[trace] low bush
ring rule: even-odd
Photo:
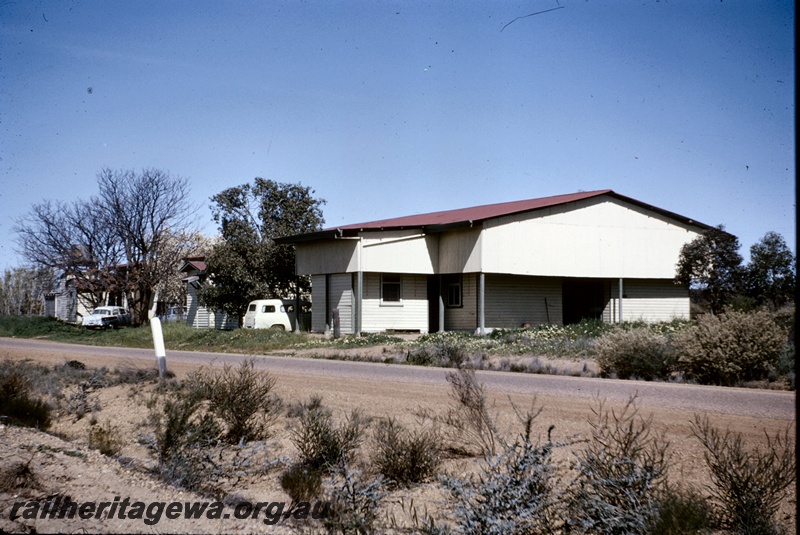
[[[43,429],[47,429],[51,424],[51,408],[45,401],[34,396],[31,380],[26,374],[22,366],[6,360],[0,368],[0,414],[8,424]]]
[[[787,429],[784,434],[766,435],[766,445],[762,448],[746,449],[741,434],[721,431],[711,426],[707,417],[696,415],[692,427],[692,432],[704,448],[704,457],[711,474],[712,485],[708,487],[718,508],[719,523],[724,527],[742,535],[772,535],[780,532],[774,522],[775,514],[792,484],[797,481],[795,447]]]
[[[283,474],[280,481],[281,487],[295,503],[305,502],[309,502],[321,494],[322,490],[322,476],[321,472],[306,465],[301,463],[294,463]]]
[[[290,438],[298,451],[300,462],[307,467],[319,471],[328,472],[343,459],[347,459],[361,444],[367,423],[363,416],[354,410],[342,425],[335,425],[330,411],[320,406],[301,415],[297,424],[290,432]]]
[[[312,395],[307,402],[299,401],[293,403],[287,407],[286,416],[290,418],[298,418],[313,410],[324,410],[322,403],[322,397],[318,395]]]
[[[88,443],[91,448],[96,449],[101,453],[108,456],[113,456],[118,454],[121,450],[124,444],[118,429],[107,422],[105,425],[94,425],[90,427],[88,437]]]
[[[237,368],[225,365],[221,371],[202,369],[190,375],[187,383],[190,390],[194,390],[198,396],[209,401],[209,410],[219,419],[219,423],[227,428],[224,437],[227,442],[234,443],[267,438],[281,401],[272,394],[276,380],[266,372],[254,370],[254,361],[246,360]]]
[[[452,443],[466,448],[465,452],[472,455],[477,447],[477,453],[487,458],[495,456],[502,443],[502,438],[491,414],[489,404],[484,386],[478,382],[473,369],[461,368],[456,371],[446,373],[446,379],[450,385],[450,396],[454,403],[445,416],[444,421],[450,431],[450,439]]]
[[[254,371],[252,362],[245,362],[236,370],[226,367],[220,372],[202,369],[191,376],[185,383],[166,390],[163,402],[152,403],[155,426],[155,448],[159,459],[158,473],[165,481],[184,488],[217,494],[224,493],[223,484],[233,484],[247,473],[251,458],[263,445],[259,443],[246,444],[247,441],[266,437],[278,400],[270,394],[275,382],[267,373]]]
[[[530,438],[533,420],[539,412],[529,412],[524,423],[525,430],[516,441],[506,447],[499,455],[485,458],[477,475],[465,478],[443,477],[442,482],[455,502],[454,511],[458,532],[502,535],[536,533],[543,534],[558,533],[563,523],[563,513],[560,509],[560,495],[556,490],[557,474],[551,458],[553,448],[565,444],[553,444],[548,436],[548,442],[544,444],[533,444]]]
[[[663,495],[659,497],[656,508],[657,512],[647,531],[648,535],[680,535],[709,534],[715,526],[712,509],[706,497],[692,489],[674,489],[670,488],[665,490]]]
[[[332,474],[325,497],[329,507],[323,522],[328,533],[343,533],[371,534],[381,532],[376,527],[379,509],[386,495],[385,486],[381,477],[373,478],[368,478],[360,471],[351,468],[346,458],[342,457],[338,463],[332,467]]]
[[[666,337],[643,328],[629,330],[614,330],[600,337],[595,344],[597,355],[597,362],[602,374],[606,376],[615,373],[619,378],[626,379],[633,377],[648,380],[667,379],[674,368],[675,354]]]
[[[481,346],[480,339],[470,334],[453,331],[423,335],[413,344],[414,348],[409,351],[407,358],[408,364],[431,366],[452,367],[456,368],[460,367],[470,358],[471,354],[479,351],[479,347],[470,346]]]
[[[158,469],[160,477],[169,483],[189,489],[199,489],[208,478],[205,461],[208,457],[208,451],[218,445],[221,430],[211,415],[203,411],[201,405],[202,399],[198,396],[179,391],[164,401],[162,411],[154,414],[156,426],[155,431],[155,440],[159,464]]]
[[[406,486],[416,483],[420,483],[434,476],[441,462],[441,440],[437,431],[432,428],[420,428],[412,431],[405,427],[394,419],[390,418],[379,423],[374,432],[375,446],[372,462],[378,472],[388,480],[397,484]]]
[[[744,312],[730,310],[716,316],[704,315],[698,318],[696,327],[684,330],[675,337],[679,356],[678,367],[688,375],[703,383],[710,384],[733,385],[742,381],[763,379],[774,369],[787,350],[788,336],[787,329],[774,321],[772,316],[768,311]]]
[[[569,490],[568,515],[571,532],[593,534],[623,533],[630,534],[647,534],[650,526],[658,514],[658,498],[666,484],[666,473],[668,462],[666,453],[668,444],[651,430],[651,421],[638,415],[634,397],[618,412],[606,409],[602,401],[597,409],[592,409],[593,415],[589,422],[592,432],[586,447],[576,454],[578,475]]]

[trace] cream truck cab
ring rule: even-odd
[[[296,304],[294,300],[268,299],[250,301],[244,318],[243,327],[251,329],[271,329],[293,331],[296,325],[297,317],[295,308]]]

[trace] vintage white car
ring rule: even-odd
[[[131,321],[131,316],[129,312],[122,307],[110,306],[102,306],[94,309],[91,314],[82,318],[82,326],[87,328],[100,329],[115,328],[126,325],[130,325]]]

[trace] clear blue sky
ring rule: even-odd
[[[0,0],[0,270],[19,265],[11,230],[14,220],[43,199],[75,200],[95,195],[98,170],[156,167],[190,179],[200,225],[208,235],[216,233],[208,208],[210,195],[260,177],[312,186],[323,199],[327,226],[587,190],[607,188],[709,224],[723,224],[742,241],[743,254],[768,231],[777,231],[795,248],[795,133],[794,4],[790,1],[719,0],[353,1],[72,1]]]

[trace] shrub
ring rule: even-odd
[[[292,442],[298,450],[301,463],[312,469],[322,471],[329,471],[344,458],[348,458],[353,451],[361,444],[366,426],[366,421],[358,411],[353,411],[348,419],[340,426],[335,426],[330,412],[321,406],[303,413],[297,426],[292,429],[290,433]]]
[[[435,429],[419,429],[412,431],[403,426],[393,418],[382,421],[377,427],[374,434],[376,445],[372,460],[379,473],[389,480],[401,485],[406,485],[423,482],[435,474],[441,462],[440,438]]]
[[[155,434],[155,447],[158,457],[157,473],[164,481],[177,486],[221,497],[226,494],[225,489],[236,486],[239,481],[248,474],[253,459],[259,455],[264,445],[257,443],[232,445],[225,440],[227,435],[216,416],[208,410],[208,404],[199,391],[184,387],[171,391],[164,401],[160,412],[154,406]],[[266,465],[279,464],[284,461],[277,461]]]
[[[276,380],[266,372],[256,371],[252,360],[246,360],[236,369],[226,365],[221,371],[200,370],[189,377],[189,389],[197,391],[198,395],[209,401],[209,409],[226,427],[225,440],[230,443],[235,443],[266,438],[275,417],[276,407],[280,402],[272,394]]]
[[[673,369],[675,357],[666,337],[655,333],[645,328],[640,328],[629,330],[614,330],[604,335],[596,341],[597,362],[603,375],[608,375],[614,372],[619,378],[626,379],[633,377],[648,380],[667,378]]]
[[[124,442],[119,435],[118,429],[107,422],[104,426],[96,425],[91,426],[89,430],[88,441],[90,447],[99,450],[103,455],[112,456],[118,454],[122,449]]]
[[[162,412],[155,415],[156,423],[155,439],[159,463],[158,470],[161,477],[167,482],[190,489],[196,489],[203,485],[207,478],[205,462],[208,456],[206,451],[217,445],[217,437],[221,434],[221,430],[210,414],[201,412],[201,397],[180,391],[164,401]]]
[[[712,485],[708,487],[719,508],[719,520],[721,525],[741,534],[755,535],[779,533],[774,523],[774,517],[789,488],[796,480],[796,461],[794,445],[790,437],[788,427],[783,435],[777,433],[772,437],[765,433],[767,441],[765,448],[745,449],[741,434],[728,432],[723,433],[711,426],[707,417],[696,415],[692,427],[692,432],[705,449],[704,456],[711,473]]]
[[[320,472],[301,463],[294,463],[283,474],[280,481],[281,487],[290,497],[295,503],[308,502],[317,497],[322,491],[322,476]]]
[[[664,494],[658,498],[657,513],[648,530],[648,535],[685,535],[710,533],[714,525],[712,509],[707,499],[695,490],[691,489],[670,489],[665,490]]]
[[[764,310],[749,313],[730,310],[716,316],[704,315],[699,318],[695,328],[685,330],[677,336],[677,342],[679,354],[678,365],[685,373],[703,383],[714,384],[731,385],[741,381],[762,379],[776,366],[787,348],[787,330],[775,322],[770,313]]]
[[[661,437],[651,434],[651,420],[639,417],[633,396],[619,412],[605,409],[603,401],[597,409],[592,409],[593,416],[590,420],[592,434],[585,449],[577,453],[578,461],[576,467],[578,474],[570,489],[569,510],[569,522],[574,532],[598,534],[618,533],[635,534],[646,534],[649,526],[657,514],[657,498],[665,483],[667,465],[666,452],[668,445]]]
[[[4,463],[0,467],[0,493],[11,493],[19,489],[34,489],[39,490],[37,479],[30,467],[30,465],[35,455],[35,453],[30,456],[26,462],[15,460],[4,459]]]
[[[465,441],[468,447],[477,447],[480,453],[485,457],[493,457],[497,452],[498,447],[502,441],[497,428],[490,413],[484,385],[478,383],[473,369],[461,368],[457,371],[446,373],[446,379],[450,385],[450,396],[455,402],[455,406],[450,409],[445,418],[445,422],[452,431],[454,440]]]
[[[339,462],[332,469],[332,477],[326,497],[330,507],[324,520],[324,524],[329,533],[351,533],[368,534],[376,532],[375,525],[380,505],[386,495],[384,484],[380,476],[373,479],[366,478],[363,473],[350,467],[346,458],[342,457]]]
[[[564,444],[554,444],[548,439],[548,443],[536,445],[531,442],[530,437],[532,423],[538,412],[528,414],[525,424],[525,430],[516,442],[508,446],[497,456],[486,458],[477,476],[464,479],[448,477],[442,478],[442,483],[455,500],[455,515],[459,532],[487,534],[557,533],[562,521],[558,507],[559,497],[555,489],[555,472],[551,459],[552,448]]]
[[[480,346],[480,339],[469,334],[451,331],[445,332],[428,334],[419,338],[416,343],[418,348],[410,350],[407,357],[407,363],[417,365],[452,367],[460,367],[468,359],[470,352],[469,347],[471,345]]]
[[[25,375],[23,367],[6,360],[0,368],[0,416],[4,416],[8,424],[43,429],[47,429],[51,423],[51,410],[48,404],[41,399],[33,397],[31,380]]]
[[[299,401],[291,404],[287,409],[286,415],[290,418],[297,418],[302,416],[308,412],[314,410],[325,410],[322,405],[322,397],[318,395],[312,395],[309,400],[306,402]]]

